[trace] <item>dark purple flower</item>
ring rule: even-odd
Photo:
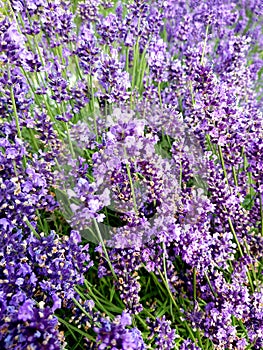
[[[141,332],[136,328],[126,329],[126,327],[131,325],[132,320],[130,316],[123,312],[121,316],[118,316],[111,322],[107,319],[100,318],[100,327],[93,328],[97,334],[97,339],[95,340],[99,343],[98,349],[101,350],[105,349],[109,346],[113,346],[113,349],[132,350],[142,350],[146,349],[145,343],[142,338]]]
[[[27,299],[20,307],[18,313],[18,320],[21,320],[25,322],[25,321],[30,320],[33,318],[34,313],[33,309],[34,307],[34,303],[32,299]]]
[[[166,320],[165,316],[161,318],[156,318],[155,322],[148,320],[148,323],[150,327],[150,332],[149,339],[153,339],[154,343],[154,347],[155,346],[160,350],[172,349],[176,346],[175,341],[175,340],[178,336],[175,330],[171,328],[171,321],[167,320]]]

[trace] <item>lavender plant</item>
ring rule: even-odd
[[[136,0],[128,1],[82,0],[60,1],[0,0],[0,285],[0,349],[168,349],[254,349],[263,349],[263,260],[263,195],[262,38],[263,10],[261,1],[146,1]]]

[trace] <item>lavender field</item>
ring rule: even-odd
[[[201,350],[263,350],[263,4],[262,0],[152,0],[70,0],[0,0],[0,350],[75,350],[79,349],[102,350]]]

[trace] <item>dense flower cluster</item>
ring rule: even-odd
[[[122,316],[118,316],[111,322],[106,319],[101,319],[100,322],[101,326],[94,329],[97,334],[98,350],[103,350],[110,346],[113,349],[131,349],[142,350],[146,349],[146,348],[139,330],[135,328],[130,329],[126,329],[126,327],[131,325],[131,316],[122,312]]]
[[[168,349],[172,349],[176,346],[174,341],[177,336],[175,330],[170,328],[171,321],[166,320],[164,316],[162,319],[157,318],[154,323],[151,327],[151,333],[149,337],[150,339],[154,337],[154,344],[158,347],[156,348],[162,350]]]
[[[244,349],[263,349],[263,265],[263,191],[262,40],[263,10],[261,0],[180,1],[168,0],[141,1],[80,0],[76,1],[12,0],[0,3],[0,298],[0,349],[63,349],[78,348],[99,350],[188,349]]]
[[[59,335],[57,319],[54,315],[54,311],[61,308],[63,304],[66,305],[75,294],[74,285],[83,283],[83,275],[88,269],[91,264],[87,251],[88,247],[79,248],[80,237],[79,233],[73,231],[70,237],[65,237],[61,240],[53,231],[47,238],[42,233],[40,239],[31,235],[26,239],[20,230],[14,233],[1,231],[1,244],[2,250],[0,255],[1,295],[1,308],[0,339],[1,347],[7,349],[12,347],[23,349],[29,344],[38,349],[42,344],[44,349],[60,349],[61,345],[59,339],[63,340],[63,335]]]

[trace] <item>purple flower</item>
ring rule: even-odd
[[[126,101],[130,97],[130,92],[126,90],[130,89],[130,83],[129,74],[123,70],[123,65],[119,62],[118,53],[116,49],[112,49],[110,55],[102,53],[96,67],[98,81],[103,89],[98,93],[101,98],[106,100],[110,103],[117,102],[121,103]]]
[[[87,22],[91,21],[95,21],[98,20],[98,7],[101,1],[99,0],[87,0],[89,1],[85,1],[85,3],[79,3],[78,6],[78,11],[82,20]]]
[[[180,350],[200,350],[200,347],[195,344],[192,340],[186,339],[188,340],[184,340],[184,341],[180,346]]]
[[[0,61],[11,64],[14,64],[18,67],[23,65],[24,69],[34,71],[39,69],[41,65],[36,55],[35,55],[27,48],[26,43],[26,37],[18,31],[16,22],[9,23],[9,20],[6,19],[0,23]]]
[[[119,38],[120,34],[119,22],[117,16],[114,14],[110,13],[109,15],[104,18],[101,18],[96,27],[98,33],[101,37],[100,41],[101,45],[110,45]]]
[[[162,350],[169,349],[173,349],[175,346],[175,340],[178,336],[175,330],[171,328],[171,321],[167,320],[166,320],[165,316],[161,318],[156,318],[155,322],[148,320],[148,325],[149,323],[151,334],[150,332],[149,339],[154,339],[154,343],[157,347],[158,349]]]
[[[113,349],[117,350],[118,349],[129,350],[131,349],[142,350],[146,349],[145,343],[143,341],[141,333],[137,328],[127,329],[126,330],[126,326],[131,324],[131,318],[124,313],[122,315],[117,317],[111,322],[107,319],[100,318],[100,327],[95,327],[94,330],[97,334],[97,339],[95,340],[99,343],[98,349],[101,350],[105,349],[109,346],[113,346]]]
[[[96,70],[95,65],[97,61],[98,63],[99,57],[99,53],[100,51],[94,31],[91,26],[89,27],[84,25],[81,27],[81,31],[80,34],[78,38],[77,47],[76,51],[74,52],[78,57],[80,62],[80,66],[83,70],[85,74],[91,74],[95,72]]]
[[[18,313],[18,319],[24,321],[24,322],[28,320],[32,319],[32,318],[34,314],[33,306],[34,308],[34,303],[32,299],[27,299],[20,307]]]
[[[148,51],[148,62],[150,69],[150,76],[154,81],[158,82],[167,81],[168,73],[167,71],[168,65],[169,56],[167,52],[166,53],[167,46],[165,42],[157,37],[152,40],[149,46]]]

